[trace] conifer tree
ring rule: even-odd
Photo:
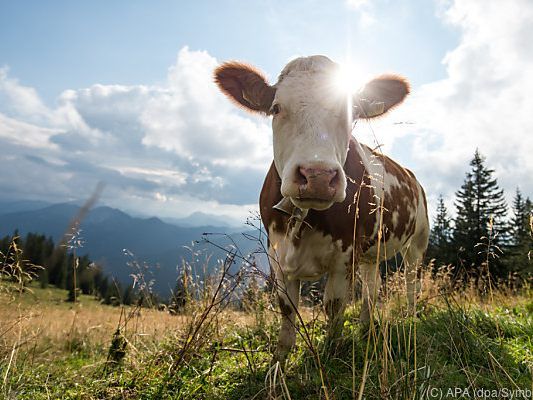
[[[107,287],[107,289],[105,297],[105,304],[110,304],[114,306],[119,306],[122,302],[122,301],[121,297],[123,292],[121,284],[117,281],[113,279],[113,280]]]
[[[517,188],[513,202],[512,210],[513,214],[510,220],[511,241],[511,245],[515,246],[520,244],[524,239],[528,239],[530,236],[529,221],[529,217],[532,210],[531,201],[529,198],[524,199],[519,188]]]
[[[503,248],[508,242],[508,236],[506,228],[506,220],[507,208],[503,191],[498,186],[497,180],[493,176],[494,170],[485,166],[485,159],[477,149],[470,165],[472,170],[466,174],[466,178],[460,190],[456,192],[456,215],[453,236],[454,247],[458,250],[459,264],[468,271],[476,270],[483,266],[489,258],[490,272],[505,276],[500,258]]]
[[[531,258],[533,250],[533,234],[531,224],[530,226],[533,210],[533,205],[528,196],[525,200],[519,188],[517,188],[513,201],[512,210],[513,214],[509,222],[509,229],[511,236],[510,240],[509,253],[505,260],[509,271],[516,272],[524,278],[533,274],[533,262]]]
[[[127,305],[133,305],[136,300],[136,295],[135,290],[133,284],[131,284],[126,287],[122,296],[122,304]]]
[[[40,286],[43,289],[47,288],[49,281],[48,274],[48,270],[45,266],[39,274],[38,278]]]
[[[428,258],[435,260],[436,267],[449,264],[454,262],[453,258],[453,254],[451,250],[452,230],[451,221],[442,195],[439,195],[436,213],[430,234],[427,254]]]

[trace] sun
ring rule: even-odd
[[[369,74],[365,72],[363,68],[352,63],[340,63],[339,67],[332,77],[332,83],[336,91],[342,94],[349,95],[356,93],[361,89],[369,79]]]
[[[350,62],[346,62],[344,63],[340,63],[337,69],[332,76],[332,82],[333,90],[344,98],[346,103],[347,117],[347,122],[348,126],[351,126],[353,122],[353,96],[365,87],[363,86],[370,80],[370,76],[361,65],[356,65]]]

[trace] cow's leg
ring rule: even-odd
[[[280,330],[277,347],[274,357],[274,361],[278,361],[283,362],[294,345],[296,340],[296,333],[295,322],[300,293],[300,281],[296,280],[288,281],[280,268],[276,268],[276,284],[282,320]]]
[[[346,272],[345,266],[341,266],[343,267],[333,271],[328,274],[324,295],[324,304],[326,313],[328,320],[328,334],[331,338],[340,335],[343,324],[343,319],[349,285],[349,281]]]
[[[370,316],[375,306],[377,297],[381,286],[381,279],[379,265],[371,263],[361,263],[359,268],[362,286],[362,306],[360,318],[362,323],[368,323],[370,320]]]
[[[404,262],[406,286],[407,291],[408,309],[414,316],[416,312],[416,299],[421,290],[421,284],[418,275],[418,268],[423,258],[423,252],[419,251],[414,247],[409,247],[405,253],[403,258]]]
[[[279,334],[277,347],[273,358],[273,362],[279,361],[283,362],[294,345],[296,340],[296,331],[295,322],[298,306],[300,294],[300,280],[289,280],[282,269],[286,259],[286,237],[281,237],[274,231],[269,231],[269,259],[271,268],[274,274],[274,285],[277,292],[281,316],[281,325]]]

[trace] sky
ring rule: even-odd
[[[0,0],[0,200],[25,199],[55,202],[85,200],[101,180],[107,184],[99,202],[138,215],[182,217],[198,211],[230,217],[241,223],[257,205],[261,184],[272,159],[272,137],[269,118],[248,114],[232,105],[215,87],[211,72],[221,61],[241,60],[259,67],[273,83],[286,62],[298,56],[323,54],[352,68],[356,81],[390,71],[409,78],[413,92],[401,107],[375,122],[359,122],[354,132],[356,138],[372,146],[380,143],[384,152],[415,172],[424,187],[433,213],[438,195],[442,194],[452,212],[454,193],[462,183],[476,148],[484,155],[510,200],[518,185],[524,194],[533,196],[533,111],[533,74],[533,48],[529,43],[533,35],[533,2],[526,0],[497,1],[435,0],[241,1],[56,1]]]

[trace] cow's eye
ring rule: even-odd
[[[280,105],[278,104],[274,104],[273,106],[272,104],[271,111],[270,109],[272,115],[278,115],[281,111]]]

